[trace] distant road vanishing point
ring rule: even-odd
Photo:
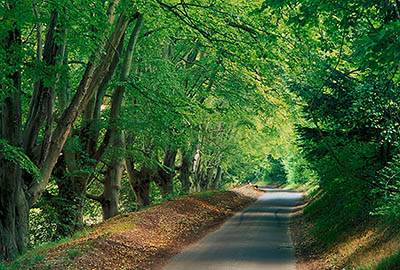
[[[259,198],[256,202],[246,209],[232,218],[216,231],[211,233],[194,245],[186,249],[175,257],[165,266],[165,270],[266,270],[296,270],[296,264],[295,252],[292,243],[289,230],[289,221],[292,213],[299,204],[303,195],[299,192],[269,188],[259,188],[267,192]]]

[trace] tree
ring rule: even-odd
[[[2,223],[0,222],[2,259],[11,257],[22,251],[26,244],[28,213],[43,193],[56,210],[59,219],[57,234],[69,235],[83,224],[83,209],[88,197],[102,203],[104,219],[118,214],[120,184],[125,168],[136,196],[137,204],[143,206],[150,203],[151,186],[158,187],[165,199],[175,192],[174,180],[179,179],[184,193],[194,189],[218,188],[222,183],[243,181],[255,175],[270,152],[289,152],[284,143],[293,141],[291,129],[287,127],[280,129],[286,135],[268,134],[262,124],[277,127],[271,119],[274,111],[286,114],[289,96],[295,96],[286,89],[282,97],[280,87],[286,84],[286,79],[301,72],[289,72],[291,61],[281,61],[287,57],[283,49],[286,41],[278,32],[292,28],[280,22],[278,30],[260,14],[268,8],[265,3],[260,10],[259,3],[226,2],[214,3],[187,1],[175,4],[158,0],[144,3],[118,2],[94,2],[87,5],[80,2],[43,3],[32,7],[16,1],[6,4],[0,15],[4,23],[1,27],[2,72],[1,86],[1,184],[6,188],[0,192]],[[299,45],[292,61],[304,59]],[[267,146],[274,139],[279,142],[279,151]],[[141,32],[143,15],[146,19],[146,24]],[[32,175],[36,171],[40,175],[37,180]],[[272,19],[279,17],[275,12]],[[129,41],[127,35],[132,30]]]
[[[12,257],[23,250],[27,245],[28,215],[29,209],[41,195],[45,188],[73,124],[99,86],[99,80],[107,71],[115,52],[113,48],[120,40],[127,24],[127,17],[123,14],[119,17],[114,28],[109,37],[102,39],[97,48],[97,52],[93,53],[86,67],[84,74],[68,107],[63,111],[55,129],[52,128],[53,118],[54,83],[58,82],[59,72],[52,73],[50,77],[42,78],[35,86],[29,108],[29,113],[24,130],[22,126],[21,81],[21,73],[20,66],[23,62],[24,52],[21,40],[21,35],[26,29],[26,20],[17,17],[15,10],[23,10],[22,15],[31,9],[19,2],[13,2],[7,5],[2,16],[7,22],[5,27],[1,29],[3,37],[8,37],[1,41],[1,49],[7,56],[5,60],[4,78],[1,83],[3,93],[1,110],[2,114],[1,137],[15,147],[23,147],[24,151],[40,170],[40,179],[36,180],[32,177],[23,173],[19,165],[9,161],[5,161],[2,167],[1,180],[2,188],[1,195],[2,222],[0,226],[1,235],[0,242],[2,259]],[[57,23],[60,13],[53,10],[47,32],[43,60],[50,68],[60,54],[60,45],[60,41],[56,42],[54,33],[58,27],[63,32],[63,26]],[[119,3],[113,0],[105,11],[107,11],[106,23],[113,26],[115,15],[115,8]],[[45,139],[38,141],[38,134],[44,128]],[[104,49],[106,53],[101,62],[98,56]],[[38,116],[42,118],[38,121],[32,121]],[[108,29],[104,33],[104,37],[108,36]],[[35,154],[31,151],[38,149]],[[5,158],[2,156],[2,165]]]
[[[110,116],[112,120],[110,124],[110,128],[107,129],[105,137],[110,137],[110,144],[113,148],[118,149],[123,152],[125,141],[124,131],[117,128],[118,122],[120,122],[120,114],[124,101],[125,86],[123,85],[127,80],[131,71],[133,55],[137,41],[139,37],[143,24],[143,15],[139,13],[136,24],[132,32],[126,49],[120,77],[120,82],[122,85],[118,86],[114,91],[111,100],[111,109]],[[114,154],[111,159],[111,163],[107,168],[103,182],[104,184],[104,190],[101,196],[96,196],[88,195],[89,198],[97,200],[101,203],[103,211],[103,218],[104,220],[112,217],[118,214],[118,206],[120,185],[122,174],[124,157],[119,156]]]

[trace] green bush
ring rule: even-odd
[[[53,240],[56,238],[55,235],[58,220],[57,219],[57,214],[54,208],[49,204],[45,202],[43,198],[41,198],[38,203],[36,208],[30,209],[29,217],[30,241],[30,247],[34,247]]]
[[[393,192],[383,191],[380,189],[375,189],[374,192],[380,194],[377,207],[372,213],[374,215],[379,215],[384,216],[389,223],[394,224],[398,224],[400,217],[400,194]],[[394,156],[393,160],[387,164],[384,168],[379,171],[379,181],[382,186],[395,190],[400,186],[400,154]]]

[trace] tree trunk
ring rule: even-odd
[[[0,261],[7,258],[10,258],[22,252],[27,245],[28,237],[28,204],[22,188],[22,182],[23,184],[21,169],[14,163],[4,159],[4,157],[0,155],[0,182],[1,186],[0,193],[0,243]]]
[[[58,189],[58,195],[54,197],[52,201],[56,211],[58,221],[56,231],[56,235],[65,237],[73,234],[77,230],[83,226],[83,207],[85,202],[87,182],[87,178],[86,174],[79,173],[77,164],[78,162],[74,151],[64,150],[63,153],[58,160],[53,173]]]
[[[182,190],[185,193],[189,193],[191,186],[190,177],[192,173],[193,161],[193,156],[192,151],[183,151],[182,154],[182,160],[181,164],[179,168],[179,181],[181,182]]]
[[[152,172],[151,169],[143,168],[139,171],[134,168],[134,162],[129,158],[125,158],[125,167],[130,181],[131,187],[135,194],[138,207],[146,206],[150,204],[150,180]]]
[[[24,130],[23,139],[23,143],[25,152],[30,158],[34,155],[33,150],[35,148],[39,134],[46,120],[47,120],[47,137],[43,141],[44,148],[40,153],[41,155],[36,163],[39,165],[46,157],[49,139],[52,131],[54,104],[55,91],[56,85],[61,75],[57,74],[52,74],[52,78],[43,78],[37,83],[35,85],[33,97],[31,101],[31,107]],[[58,24],[59,20],[59,13],[56,11],[52,11],[51,18],[47,31],[43,56],[43,60],[48,68],[54,67],[61,62],[57,58],[63,59],[65,47],[63,43],[57,42],[57,36],[64,32]],[[52,80],[52,86],[46,86],[45,80]]]
[[[0,152],[0,249],[0,261],[7,258],[10,258],[23,251],[26,246],[28,239],[28,204],[23,189],[24,182],[22,176],[22,171],[17,160],[10,161],[7,157],[7,150],[1,149]],[[0,146],[5,149],[7,143],[10,147],[22,147],[22,138],[21,87],[21,75],[17,70],[15,59],[11,59],[14,50],[18,50],[21,43],[20,34],[16,28],[8,32],[8,36],[3,40],[0,40],[5,46],[7,54],[6,63],[14,70],[5,76],[13,85],[0,85],[0,91],[10,95],[5,99],[0,109],[1,113],[0,118]]]
[[[201,157],[199,149],[196,149],[194,157],[193,168],[193,190],[197,192],[201,190],[201,184],[204,173],[204,171]]]
[[[173,148],[169,146],[165,151],[163,163],[163,167],[158,169],[158,174],[154,179],[155,183],[157,184],[160,189],[163,198],[168,198],[172,193],[173,195],[173,178],[175,175],[175,163],[177,152],[177,150],[171,149]]]
[[[118,159],[113,159],[110,166],[108,168],[104,180],[104,191],[101,197],[101,201],[103,217],[103,220],[105,220],[115,216],[120,212],[118,210],[119,200],[120,184],[123,170],[122,161]]]
[[[212,179],[211,183],[209,187],[211,189],[217,189],[221,182],[222,176],[222,170],[221,166],[217,166],[217,169],[215,175]]]
[[[57,128],[54,131],[50,145],[49,152],[40,170],[41,177],[41,181],[35,183],[29,188],[28,192],[30,195],[29,202],[31,206],[35,202],[36,202],[47,185],[54,167],[71,130],[73,124],[78,116],[84,109],[88,102],[99,87],[103,77],[107,72],[111,64],[115,51],[115,46],[118,46],[128,24],[128,19],[123,13],[119,18],[113,32],[107,42],[106,53],[100,64],[93,60],[93,62],[89,62],[79,86],[70,104],[61,117],[58,122]],[[119,2],[117,0],[111,3]],[[92,59],[95,59],[94,55]]]
[[[105,152],[109,141],[103,141],[102,145],[97,150],[97,143],[100,132],[100,125],[94,125],[99,122],[101,102],[105,94],[105,88],[112,76],[117,65],[122,48],[123,42],[122,37],[116,50],[119,54],[115,54],[109,69],[105,76],[102,79],[96,97],[96,102],[94,102],[94,98],[90,101],[83,115],[87,123],[79,132],[79,140],[84,150],[85,148],[85,154],[89,156],[91,160],[90,162],[80,158],[81,153],[75,150],[71,147],[63,150],[66,161],[66,166],[71,173],[80,174],[80,177],[71,177],[63,181],[66,183],[74,183],[74,191],[70,192],[59,185],[60,191],[58,199],[62,203],[67,205],[72,204],[71,207],[78,210],[66,213],[63,207],[56,208],[59,217],[59,226],[61,230],[57,232],[61,235],[70,235],[83,224],[83,207],[85,202],[87,185],[90,175],[87,173],[82,173],[77,165],[79,163],[85,166],[94,168]],[[103,199],[94,196],[93,198],[101,203]],[[105,178],[109,177],[106,173]]]
[[[56,235],[64,237],[70,236],[78,229],[82,228],[83,224],[83,208],[85,200],[85,193],[82,194],[82,179],[76,178],[62,180],[63,182],[61,185],[58,181],[59,190],[59,194],[55,199],[54,205],[57,213],[58,221],[56,231]]]
[[[107,174],[104,183],[104,190],[101,199],[103,214],[103,219],[105,220],[118,214],[118,207],[120,186],[123,169],[123,160],[125,145],[125,139],[123,130],[118,130],[117,126],[120,124],[120,112],[124,104],[125,85],[119,85],[113,93],[112,100],[111,112],[110,116],[112,120],[110,124],[111,128],[106,131],[110,134],[113,149],[118,151],[112,155],[111,163],[107,170]],[[133,55],[139,35],[143,25],[143,15],[139,13],[136,24],[130,37],[125,53],[120,78],[120,82],[123,83],[127,81],[131,70]]]
[[[209,165],[207,168],[206,173],[205,182],[204,180],[204,185],[203,189],[206,190],[210,189],[211,187],[214,176],[214,167],[213,167]]]
[[[200,191],[207,190],[209,187],[213,175],[214,169],[208,165],[209,164],[203,162],[200,167],[200,171],[198,172],[196,181],[199,189],[198,191]]]
[[[0,175],[1,179],[0,204],[0,259],[10,258],[20,252],[26,247],[28,232],[28,220],[29,208],[38,200],[48,184],[51,174],[74,122],[96,90],[101,79],[109,68],[111,60],[115,53],[114,49],[124,33],[129,20],[125,15],[121,15],[113,33],[106,41],[102,42],[96,55],[92,56],[78,88],[70,104],[57,123],[57,128],[53,131],[51,122],[45,128],[50,136],[45,135],[50,142],[43,140],[41,149],[42,153],[35,155],[42,159],[39,163],[41,180],[35,181],[30,177],[22,179],[21,170],[18,166],[5,159],[5,156],[1,156]],[[0,42],[6,52],[6,60],[8,67],[6,76],[14,85],[11,90],[9,85],[0,85],[0,90],[8,94],[1,109],[1,139],[6,141],[10,145],[16,147],[23,147],[28,154],[32,153],[30,146],[36,144],[38,130],[37,124],[32,121],[37,115],[39,123],[43,123],[40,112],[44,112],[48,117],[53,98],[51,88],[42,86],[42,94],[33,95],[34,99],[29,110],[32,114],[27,121],[23,144],[22,133],[20,91],[20,75],[16,67],[20,65],[18,58],[22,55],[20,32],[16,29],[11,29],[6,38],[1,38]],[[110,2],[108,23],[112,26],[114,19],[114,13],[118,0]],[[57,48],[57,43],[50,44],[54,39],[49,37],[47,48]],[[106,52],[100,63],[97,59],[106,47]],[[48,30],[52,28],[51,24],[55,21],[56,14],[52,13],[52,21],[49,25]],[[48,49],[50,60],[55,51]],[[5,3],[5,7],[9,9],[15,8],[10,4]],[[14,157],[13,162],[19,163]],[[11,20],[11,26],[15,23]],[[9,72],[10,69],[15,71]]]

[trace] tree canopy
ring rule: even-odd
[[[154,201],[193,191],[226,187],[249,181],[284,182],[295,184],[311,184],[323,190],[327,199],[338,190],[345,191],[340,206],[354,209],[349,215],[366,216],[370,211],[390,215],[399,213],[388,209],[398,203],[400,102],[399,97],[399,30],[400,14],[398,1],[318,1],[312,0],[284,1],[266,0],[262,1],[164,0],[140,1],[117,0],[105,1],[12,1],[1,1],[0,24],[0,259],[10,258],[22,252],[27,246],[69,235],[93,218],[97,219],[101,211],[104,219],[147,205]],[[356,203],[348,202],[355,195]]]

